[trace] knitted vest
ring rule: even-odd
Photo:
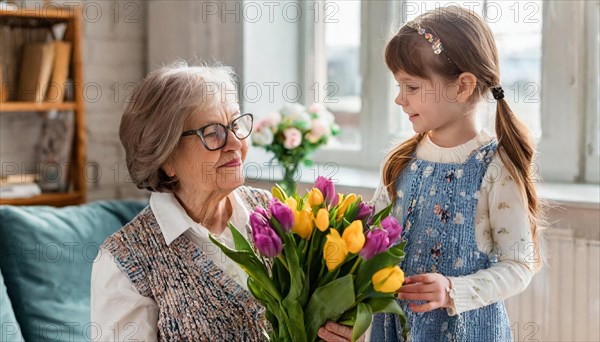
[[[158,339],[165,341],[201,341],[214,340],[237,341],[251,341],[264,340],[263,331],[267,332],[268,324],[264,318],[264,308],[253,298],[251,294],[211,261],[208,257],[183,234],[167,246],[156,219],[149,205],[129,223],[107,239],[101,247],[112,254],[118,266],[128,277],[139,293],[154,300],[158,306]],[[248,208],[252,209],[257,205],[266,205],[269,197],[267,192],[246,187],[239,187],[238,191]]]
[[[495,255],[489,255],[478,249],[475,236],[475,222],[476,210],[481,184],[488,167],[497,148],[496,140],[477,149],[464,163],[439,163],[418,159],[408,164],[399,176],[394,214],[404,226],[402,238],[407,241],[405,258],[400,266],[407,276],[428,273],[439,273],[445,276],[465,276],[490,267],[496,260]],[[423,313],[412,312],[407,305],[409,301],[399,301],[406,313],[411,330],[411,342],[456,341],[484,341],[488,342],[512,340],[509,321],[503,302],[490,303],[484,307],[466,312],[450,317],[445,309],[438,309]],[[400,323],[393,315],[376,315],[374,320],[372,338],[378,341],[393,341],[400,340]]]

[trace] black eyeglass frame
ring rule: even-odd
[[[253,127],[253,114],[247,113],[238,117],[233,120],[226,126],[222,124],[218,123],[209,124],[194,130],[184,131],[180,137],[184,137],[194,135],[198,136],[206,149],[210,151],[215,151],[223,148],[227,143],[228,135],[229,137],[228,131],[230,131],[235,135],[237,139],[241,140],[245,139],[252,133]],[[204,138],[204,130],[207,128],[215,125],[220,126],[225,129],[226,135],[223,143],[221,147],[215,148],[209,148]],[[250,124],[250,128],[248,133],[245,137],[241,138],[236,134],[233,127],[236,121],[249,116],[251,120]]]

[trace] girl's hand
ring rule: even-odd
[[[350,327],[329,321],[318,330],[318,336],[324,340],[328,342],[348,342],[352,340],[352,327]],[[364,335],[357,341],[364,341],[365,337]]]
[[[404,283],[397,293],[397,298],[402,300],[419,301],[427,301],[427,303],[421,305],[417,305],[413,303],[409,303],[409,308],[414,312],[427,312],[439,308],[444,308],[450,306],[450,298],[447,289],[451,288],[451,283],[449,279],[438,273],[427,273],[406,278]]]

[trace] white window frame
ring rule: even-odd
[[[543,8],[543,24],[542,97],[542,137],[538,145],[539,157],[539,171],[544,181],[563,182],[598,182],[598,156],[586,156],[586,140],[591,141],[594,132],[595,110],[596,104],[592,103],[593,90],[594,76],[589,77],[586,75],[598,75],[597,63],[594,68],[591,58],[595,57],[597,62],[597,53],[592,51],[599,46],[587,44],[591,41],[588,32],[594,25],[589,21],[593,16],[585,13],[596,5],[598,1],[546,1]]]
[[[360,148],[323,148],[315,154],[314,161],[318,163],[329,163],[334,162],[342,165],[374,170],[378,170],[385,155],[386,147],[390,146],[390,140],[392,133],[390,129],[382,131],[382,127],[391,127],[391,114],[393,107],[392,79],[383,59],[383,50],[391,32],[389,29],[393,23],[399,21],[393,15],[398,12],[398,1],[361,1],[361,35],[360,68],[363,75],[361,97],[360,126],[361,141]],[[319,80],[319,75],[323,75],[325,71],[315,69],[314,63],[308,61],[323,57],[325,50],[324,46],[319,46],[316,38],[318,34],[322,34],[325,24],[323,13],[326,0],[304,1],[305,13],[300,44],[305,57],[304,63],[300,66],[304,89],[303,94],[313,94],[314,90],[308,88],[316,84],[323,86],[323,79]],[[312,102],[313,98],[304,98],[304,102]],[[320,6],[321,11],[315,11],[313,6]],[[315,14],[320,15],[322,18],[315,18]]]
[[[600,129],[600,110],[599,106],[600,96],[600,26],[599,18],[600,8],[600,0],[586,2],[586,45],[590,51],[587,55],[587,78],[586,82],[588,87],[587,91],[586,108],[587,115],[585,155],[586,161],[586,173],[585,180],[589,182],[600,183],[600,142],[598,137]]]

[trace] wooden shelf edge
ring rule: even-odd
[[[86,161],[85,147],[86,137],[84,100],[80,88],[83,83],[82,40],[82,8],[80,3],[74,6],[67,3],[63,6],[46,2],[42,5],[38,1],[34,6],[26,7],[13,7],[4,3],[0,4],[0,21],[3,25],[32,28],[49,26],[63,22],[67,23],[68,27],[64,38],[72,43],[71,59],[69,65],[69,73],[73,80],[73,90],[74,100],[59,103],[49,102],[38,103],[18,101],[0,102],[0,114],[7,112],[46,112],[54,110],[74,112],[74,134],[69,162],[72,166],[73,176],[69,176],[70,188],[75,190],[63,193],[43,193],[37,196],[26,198],[12,199],[0,198],[0,205],[39,205],[62,206],[82,204],[86,202],[86,181],[82,170]]]
[[[40,195],[28,198],[8,199],[0,199],[0,205],[14,205],[18,206],[23,205],[39,205],[60,206],[75,205],[84,203],[85,199],[82,193],[78,192],[69,192],[67,193],[44,193]]]
[[[39,19],[58,19],[67,20],[72,19],[75,15],[75,11],[78,10],[78,7],[62,7],[54,5],[46,6],[42,7],[32,8],[28,8],[0,9],[0,17],[32,18]]]
[[[22,112],[37,111],[60,110],[74,110],[76,107],[76,103],[72,102],[64,102],[60,103],[44,102],[40,103],[26,102],[18,102],[0,102],[0,112]]]

